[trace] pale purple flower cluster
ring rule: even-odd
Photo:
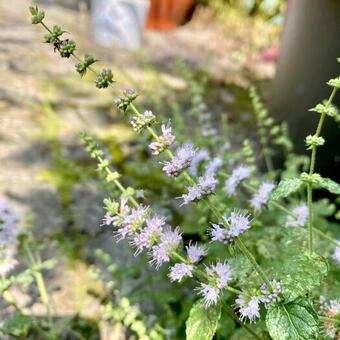
[[[228,216],[224,216],[223,219],[224,220],[222,224],[212,224],[212,228],[209,231],[212,240],[222,242],[226,244],[232,242],[237,237],[246,231],[251,227],[250,222],[251,224],[250,215],[240,211],[235,210]]]
[[[205,174],[214,177],[218,169],[222,167],[223,163],[223,161],[220,157],[216,156],[218,157],[213,158],[207,165],[205,169]]]
[[[147,110],[149,111],[146,111],[142,114],[133,116],[133,117],[131,120],[131,124],[135,132],[140,133],[144,128],[148,126],[155,120],[155,115],[151,112],[153,111]]]
[[[194,263],[192,264],[199,262],[202,258],[203,257],[207,255],[207,252],[205,248],[196,244],[193,245],[189,244],[186,248],[187,253],[190,263]]]
[[[193,275],[194,266],[191,264],[180,263],[176,263],[170,270],[169,277],[172,282],[176,281],[180,282],[184,277],[192,277]]]
[[[190,169],[189,168],[189,173],[193,176],[197,176],[199,164],[209,158],[209,154],[207,150],[203,149],[202,149],[198,151],[197,151],[192,161]]]
[[[271,193],[275,186],[274,183],[270,182],[265,182],[260,185],[260,186],[257,192],[253,196],[250,202],[252,207],[257,211],[260,211],[263,205],[266,204],[269,199]]]
[[[321,296],[320,297],[320,303],[319,314],[326,317],[330,319],[334,319],[335,320],[339,318],[340,314],[340,301],[339,299],[335,299],[328,301],[327,301],[325,297]],[[339,327],[337,327],[336,323],[331,321],[325,320],[323,323],[323,327],[325,335],[330,338],[333,339],[339,339],[340,333]]]
[[[260,300],[264,304],[266,308],[272,303],[281,301],[282,287],[280,282],[274,279],[275,280],[270,281],[270,285],[269,289],[266,284],[263,284],[260,289],[262,296]]]
[[[225,190],[229,196],[235,195],[237,186],[244,180],[250,177],[251,172],[249,167],[242,165],[241,165],[236,168],[233,171],[231,175],[225,182]]]
[[[19,215],[10,205],[3,201],[0,201],[0,275],[4,275],[14,268],[17,263],[14,257],[16,253],[17,249],[17,237],[19,233],[19,227],[20,219]]]
[[[230,265],[225,263],[219,262],[206,268],[206,273],[208,277],[209,283],[201,283],[197,289],[198,293],[202,296],[204,305],[207,309],[210,305],[216,304],[220,296],[222,288],[225,288],[232,279],[232,273]]]
[[[248,318],[250,322],[255,322],[256,319],[260,317],[260,310],[259,303],[260,303],[259,299],[255,296],[249,298],[241,295],[236,299],[235,303],[236,302],[241,321],[243,321]]]
[[[295,217],[291,216],[287,216],[286,225],[284,226],[289,227],[302,227],[307,223],[308,217],[308,208],[306,204],[301,204],[293,209],[292,212],[298,216]]]
[[[164,163],[163,171],[169,176],[173,177],[177,177],[181,172],[182,171],[190,167],[193,159],[195,155],[195,151],[192,145],[190,144],[184,144],[176,150],[175,154],[173,159]]]
[[[140,232],[136,232],[133,236],[132,244],[136,249],[136,254],[140,253],[146,248],[150,248],[153,244],[160,236],[162,232],[163,228],[165,224],[165,218],[160,216],[156,215],[151,218],[146,220],[146,225]]]
[[[209,195],[213,193],[215,190],[217,183],[217,179],[208,175],[204,175],[206,176],[199,177],[197,185],[188,188],[188,192],[187,193],[182,195],[183,201],[182,205],[185,205],[191,202],[196,202]]]
[[[162,131],[162,135],[158,137],[158,140],[150,144],[149,147],[151,150],[153,155],[158,155],[164,151],[167,148],[172,145],[176,137],[172,134],[171,130],[172,131],[171,127],[168,127],[168,128],[164,125],[161,126]]]
[[[163,232],[160,236],[160,242],[151,248],[151,258],[150,263],[154,265],[158,270],[163,263],[169,262],[171,254],[176,250],[180,243],[182,239],[181,235],[178,228],[174,230],[169,229]]]

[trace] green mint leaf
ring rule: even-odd
[[[294,177],[292,178],[287,178],[282,180],[273,191],[270,198],[273,200],[276,200],[287,197],[301,188],[302,182],[300,178],[296,178]]]

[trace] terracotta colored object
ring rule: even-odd
[[[146,26],[147,29],[157,30],[161,31],[165,31],[173,29],[185,22],[189,15],[193,9],[195,4],[195,0],[150,0],[150,8]]]

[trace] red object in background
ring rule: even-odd
[[[270,63],[271,62],[276,62],[278,58],[278,49],[277,47],[273,47],[263,52],[262,57],[263,61]]]
[[[194,0],[150,0],[150,8],[148,18],[146,24],[146,28],[154,30],[163,31],[171,30],[175,28],[186,21],[194,8],[195,2]]]

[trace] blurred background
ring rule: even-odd
[[[79,312],[82,318],[99,319],[101,339],[111,339],[98,300],[105,290],[93,265],[100,266],[105,260],[113,264],[108,281],[117,293],[116,334],[126,335],[129,324],[124,324],[124,314],[146,294],[153,303],[142,305],[149,315],[156,314],[180,323],[187,315],[175,315],[170,306],[166,314],[156,303],[160,300],[176,304],[180,299],[179,292],[152,289],[160,283],[149,275],[147,265],[142,273],[136,271],[135,262],[125,244],[113,245],[112,233],[100,227],[103,211],[101,202],[108,190],[99,183],[92,162],[83,150],[78,133],[85,129],[93,133],[108,150],[116,168],[127,177],[130,185],[142,190],[148,202],[177,191],[163,178],[156,160],[151,161],[138,141],[141,137],[134,134],[124,119],[113,106],[113,100],[123,88],[132,87],[140,94],[139,104],[172,121],[185,138],[191,131],[185,131],[185,118],[209,113],[213,129],[233,130],[232,144],[239,147],[246,136],[255,136],[255,121],[248,93],[249,85],[256,86],[274,118],[279,122],[286,120],[298,152],[304,152],[304,136],[314,131],[316,116],[306,111],[328,95],[329,90],[325,82],[339,73],[336,57],[340,57],[340,2],[335,0],[99,0],[86,1],[66,0],[48,0],[36,2],[46,11],[46,24],[57,24],[70,33],[70,39],[77,42],[78,52],[94,54],[102,66],[111,68],[117,82],[117,91],[96,90],[91,74],[80,80],[71,61],[61,59],[49,45],[42,43],[44,33],[41,28],[31,25],[28,7],[33,1],[21,0],[0,0],[0,196],[14,204],[21,212],[37,237],[50,243],[48,252],[58,257],[58,264],[48,277],[56,315],[65,316]],[[336,124],[324,127],[328,131],[327,143],[320,154],[323,176],[339,176],[339,153],[336,147]],[[203,147],[214,132],[200,129],[200,122],[195,126],[199,142]],[[42,307],[37,305],[31,308],[38,314]],[[225,117],[225,126],[219,125],[220,117]],[[19,299],[31,299],[28,293]],[[111,318],[113,311],[106,311]],[[174,207],[159,207],[166,210]]]

